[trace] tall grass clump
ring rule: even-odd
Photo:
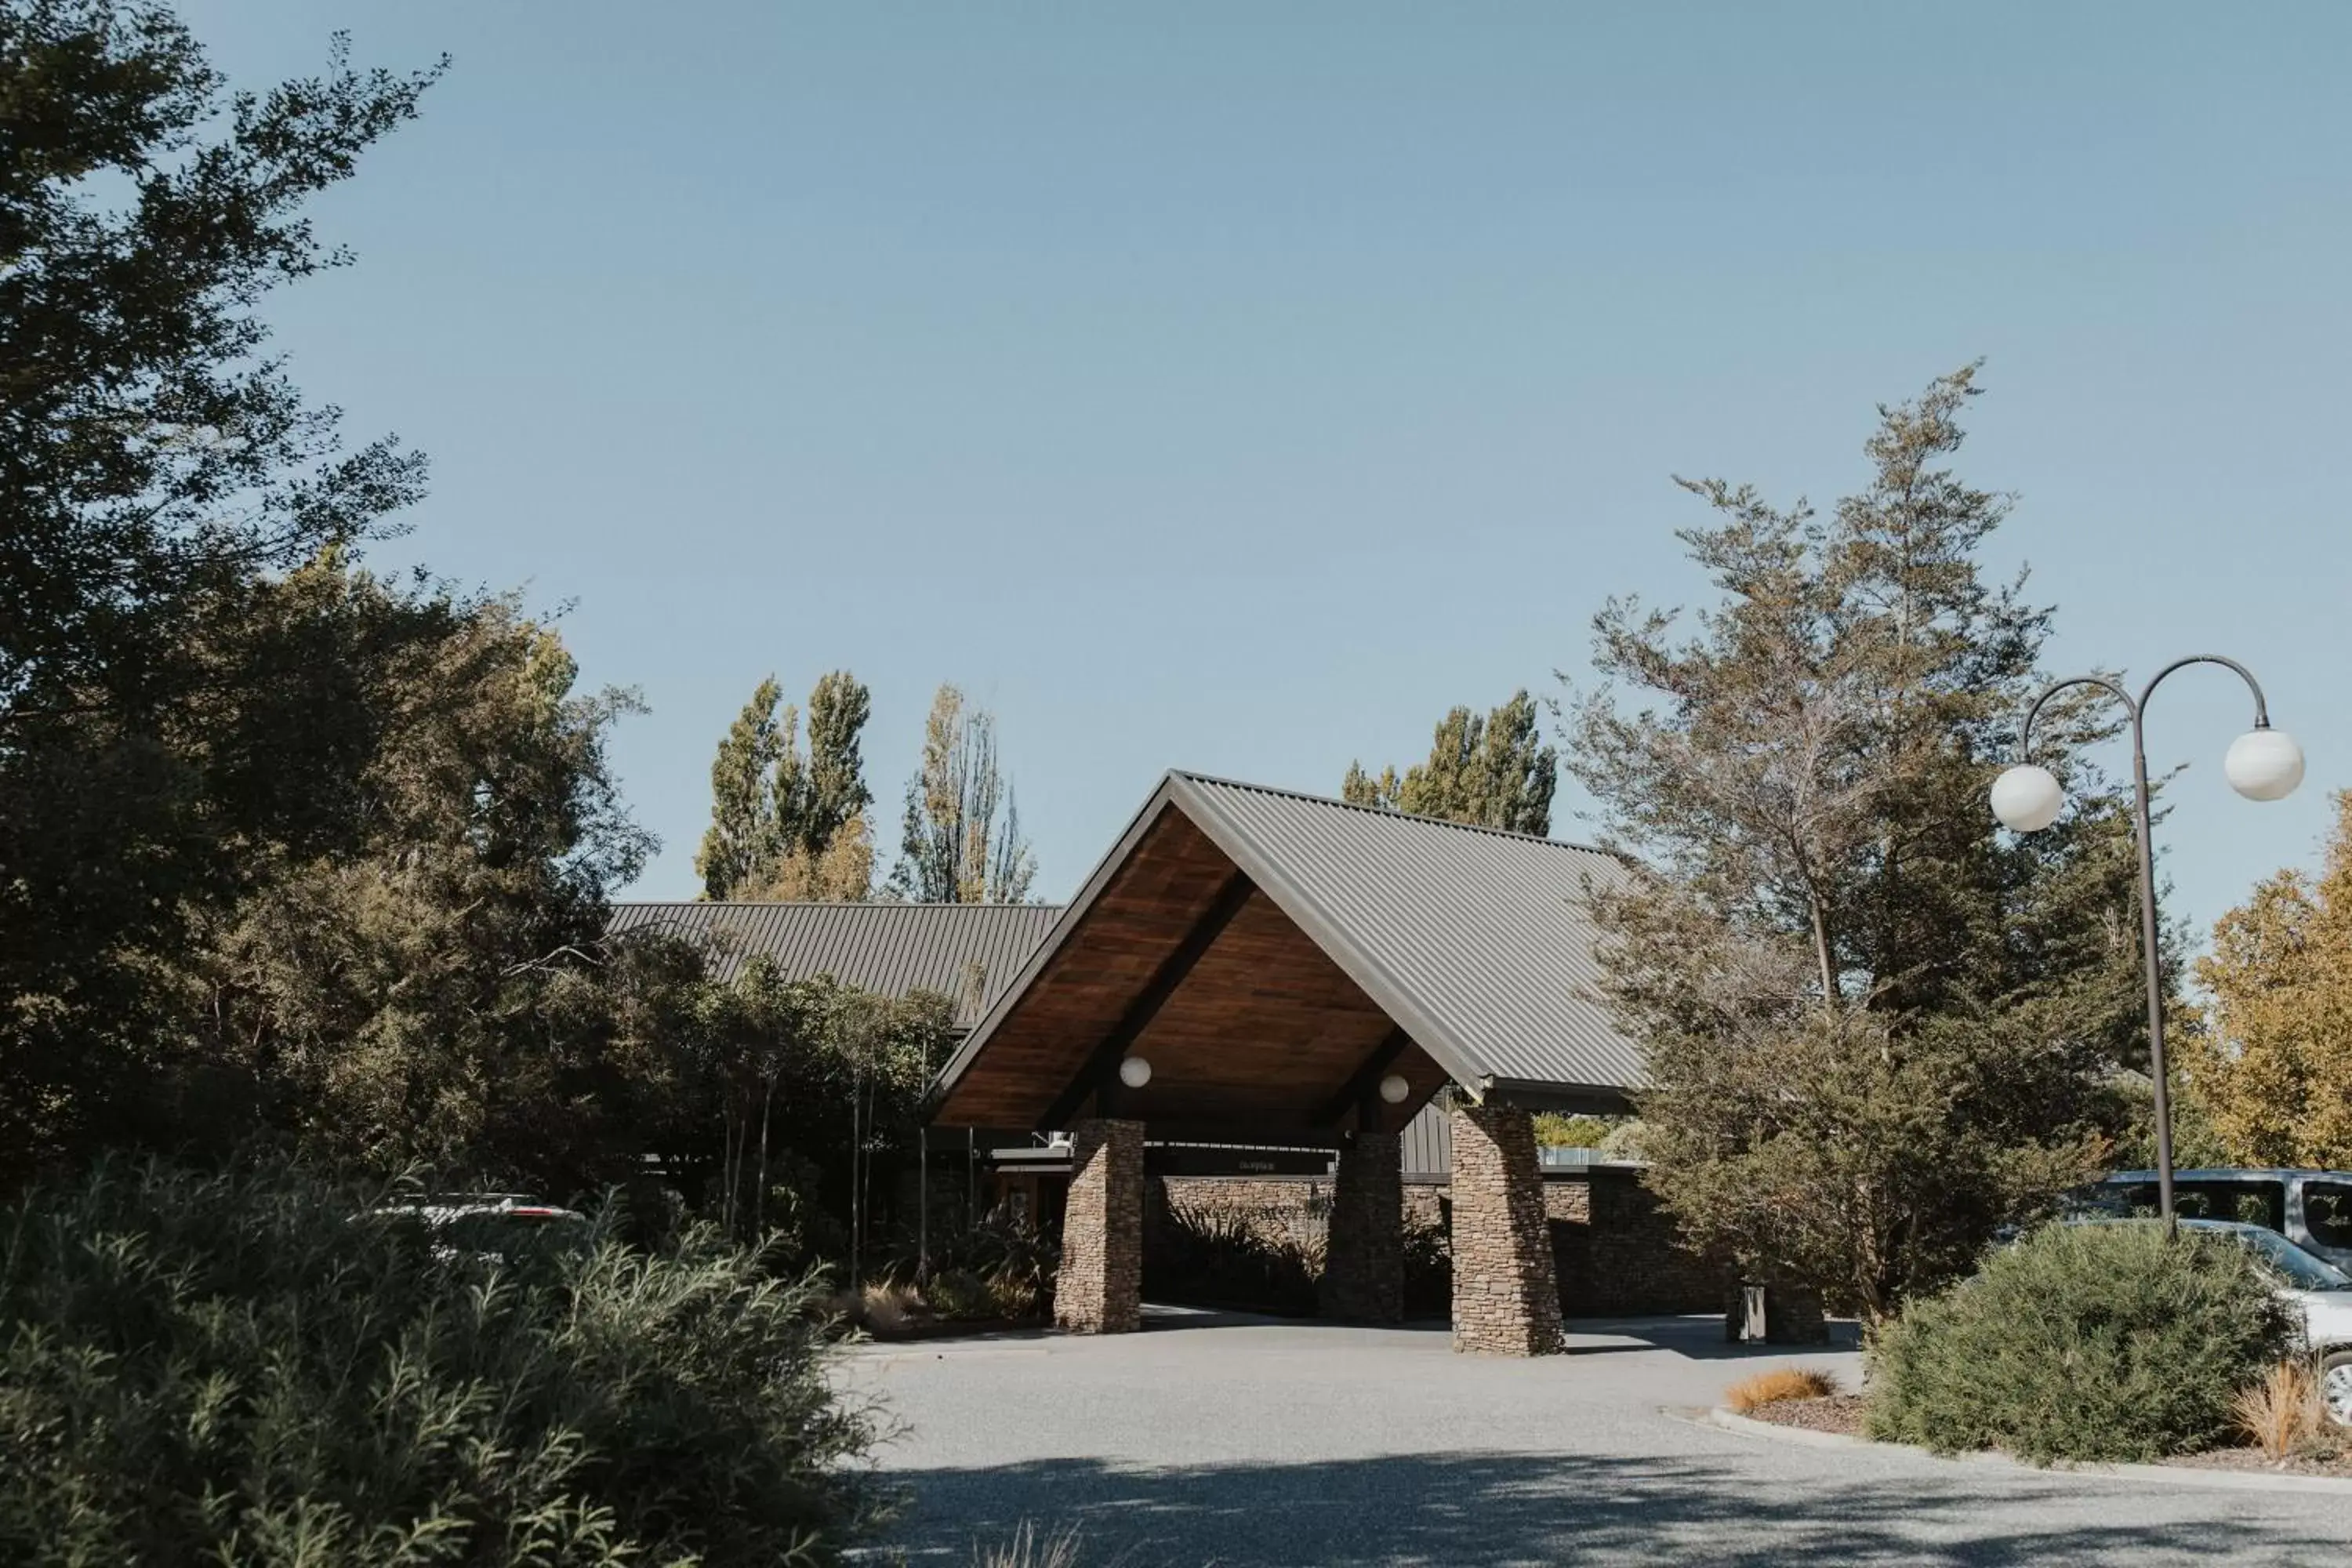
[[[1829,1398],[1839,1393],[1835,1379],[1821,1370],[1807,1368],[1776,1368],[1752,1374],[1730,1385],[1723,1396],[1724,1405],[1738,1414],[1746,1415],[1763,1405],[1789,1401]]]
[[[2339,1433],[2328,1415],[2318,1378],[2309,1362],[2291,1358],[2275,1363],[2255,1381],[2239,1391],[2232,1400],[2231,1413],[2238,1430],[2274,1463],[2283,1463],[2305,1454],[2331,1454],[2340,1447]]]
[[[580,1247],[530,1251],[513,1267],[436,1248],[415,1231],[363,1217],[395,1194],[329,1184],[284,1165],[205,1175],[152,1163],[115,1168],[27,1195],[0,1217],[0,1548],[8,1564],[830,1564],[873,1521],[857,1460],[874,1436],[867,1415],[839,1402],[823,1379],[823,1326],[812,1284],[772,1278],[757,1255],[691,1228],[656,1253],[624,1247],[601,1218]]]
[[[2233,1397],[2292,1346],[2295,1324],[2266,1272],[2250,1253],[2227,1238],[2187,1229],[2172,1239],[2153,1223],[2109,1226],[2051,1225],[1994,1255],[1979,1276],[1939,1296],[1916,1300],[1882,1331],[1874,1351],[1865,1426],[1871,1436],[1948,1452],[1997,1447],[2032,1460],[2145,1460],[2217,1446],[2233,1433]]]

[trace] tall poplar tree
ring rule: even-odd
[[[942,684],[927,718],[921,763],[907,787],[900,856],[888,884],[895,897],[925,902],[1017,903],[1026,900],[1035,872],[1034,858],[1021,827],[1012,785],[1000,770],[993,714],[970,706],[957,687]]]
[[[1481,719],[1465,707],[1453,708],[1436,726],[1429,758],[1400,777],[1388,767],[1376,779],[1352,762],[1342,783],[1342,797],[1352,804],[1381,806],[1423,816],[1542,836],[1549,832],[1551,805],[1557,784],[1557,752],[1540,739],[1536,703],[1523,689]]]
[[[810,697],[808,751],[801,752],[798,709],[782,702],[782,688],[772,675],[763,679],[720,743],[712,766],[712,820],[695,860],[709,899],[863,900],[871,889],[871,836],[864,816],[873,800],[863,778],[862,732],[870,712],[870,693],[845,670],[820,677]]]
[[[1718,594],[1685,637],[1673,616],[1612,600],[1593,626],[1601,686],[1570,694],[1568,764],[1601,805],[1609,837],[1647,868],[1628,891],[1598,898],[1612,1002],[1646,1052],[1654,1085],[1642,1104],[1653,1181],[1692,1237],[1757,1268],[1809,1279],[1873,1313],[1969,1266],[1986,1236],[2094,1164],[2116,1122],[2111,1068],[2140,1052],[2129,826],[2120,797],[2077,753],[2109,728],[2084,701],[2052,713],[2040,759],[2071,778],[2073,806],[2057,827],[2022,839],[1996,833],[1985,791],[2008,756],[2052,613],[1983,578],[1979,551],[2007,513],[2007,498],[1964,484],[1946,464],[1963,441],[1958,415],[1975,390],[1973,366],[1934,382],[1918,402],[1881,408],[1869,484],[1824,519],[1717,480],[1682,481],[1719,520],[1679,535]]]

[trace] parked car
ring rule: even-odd
[[[486,1193],[435,1196],[418,1204],[389,1206],[372,1211],[368,1217],[393,1225],[415,1226],[430,1238],[435,1255],[446,1260],[465,1257],[502,1263],[510,1262],[534,1247],[584,1239],[588,1231],[587,1216],[576,1211],[543,1204],[526,1194]]]
[[[2352,1272],[2352,1173],[2275,1168],[2211,1168],[2179,1171],[2175,1177],[2176,1211],[2183,1218],[2222,1220],[2254,1225],[2278,1233],[2303,1249]],[[2157,1173],[2152,1171],[2128,1171],[2116,1173],[2077,1194],[2090,1206],[2116,1215],[2155,1215],[2158,1208]]]
[[[2256,1224],[2218,1219],[2182,1218],[2181,1228],[2224,1236],[2247,1247],[2279,1278],[2282,1291],[2300,1312],[2305,1344],[2319,1365],[2323,1395],[2331,1417],[2339,1424],[2352,1426],[2352,1275],[2301,1247],[2273,1228]],[[2095,1224],[2143,1224],[2147,1220],[2098,1217],[2077,1222]]]

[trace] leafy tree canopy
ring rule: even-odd
[[[2225,1142],[2241,1161],[2255,1163],[2352,1169],[2352,791],[2336,795],[2336,822],[2318,877],[2284,869],[2260,885],[2247,903],[2228,912],[2215,926],[2212,952],[2197,963],[2197,977],[2211,996],[2210,1027],[2190,1046],[2190,1072]]]
[[[131,1089],[150,1083],[199,993],[184,963],[202,926],[254,891],[278,858],[325,853],[345,842],[385,716],[369,709],[360,668],[446,633],[446,616],[315,600],[288,576],[384,531],[423,483],[422,460],[389,438],[347,449],[333,410],[307,405],[267,351],[258,305],[272,288],[347,259],[319,243],[301,210],[310,196],[352,174],[361,152],[411,115],[433,75],[353,71],[338,42],[325,76],[232,95],[183,26],[163,11],[93,0],[0,0],[0,1167],[15,1167],[121,1136]]]
[[[822,676],[810,695],[808,752],[800,749],[798,710],[782,701],[782,689],[772,676],[764,679],[721,742],[712,766],[713,817],[695,862],[710,899],[861,900],[870,895],[873,845],[865,815],[873,799],[863,777],[862,732],[870,712],[869,690],[845,670]]]
[[[1342,784],[1342,797],[1349,802],[1541,836],[1549,832],[1551,805],[1557,783],[1557,752],[1540,740],[1536,704],[1524,689],[1481,719],[1462,706],[1451,710],[1436,727],[1429,760],[1409,768],[1401,779],[1391,766],[1374,777],[1352,762]]]

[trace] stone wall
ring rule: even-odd
[[[1545,1200],[1529,1113],[1515,1106],[1460,1104],[1454,1108],[1452,1121],[1453,1341],[1456,1351],[1517,1355],[1550,1354],[1563,1348],[1559,1289],[1552,1259]]]
[[[1155,1241],[1171,1206],[1224,1212],[1250,1220],[1269,1234],[1279,1234],[1303,1247],[1320,1248],[1326,1241],[1334,1183],[1327,1179],[1309,1177],[1153,1175],[1146,1177],[1146,1246]]]
[[[1570,1316],[1601,1317],[1666,1312],[1704,1312],[1717,1310],[1734,1278],[1727,1267],[1711,1263],[1679,1245],[1672,1221],[1633,1171],[1602,1171],[1546,1183],[1547,1214],[1563,1312]]]
[[[1731,1270],[1706,1261],[1678,1245],[1672,1223],[1633,1169],[1546,1171],[1545,1206],[1563,1315],[1576,1318],[1722,1310],[1734,1282]],[[1232,1212],[1310,1248],[1323,1246],[1333,1194],[1331,1181],[1301,1177],[1153,1176],[1147,1178],[1146,1247],[1151,1248],[1170,1204]],[[1404,1226],[1444,1236],[1450,1220],[1450,1189],[1445,1182],[1406,1181],[1402,1194]]]
[[[1055,1316],[1059,1327],[1077,1332],[1125,1332],[1140,1329],[1144,1205],[1143,1174],[1143,1123],[1129,1121],[1085,1121],[1073,1129],[1072,1171],[1062,1231],[1062,1254],[1055,1290]]]

